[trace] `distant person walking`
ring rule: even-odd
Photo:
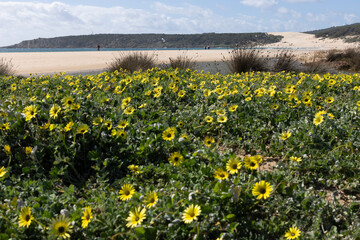
[[[97,47],[97,51],[100,51],[100,45],[98,43]]]

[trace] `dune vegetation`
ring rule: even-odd
[[[360,74],[324,74],[249,72],[228,75],[212,74],[188,70],[152,68],[148,70],[131,72],[122,70],[94,75],[32,75],[28,77],[0,77],[0,226],[0,239],[316,239],[360,239],[359,221],[360,127]]]

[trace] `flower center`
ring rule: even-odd
[[[266,193],[266,189],[264,188],[260,188],[259,191],[261,194],[265,194]]]
[[[26,215],[25,220],[28,222],[30,219],[30,215]]]
[[[60,234],[65,232],[65,228],[62,226],[58,228],[58,231]]]

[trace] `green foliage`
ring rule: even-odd
[[[204,48],[204,46],[219,47],[233,47],[237,44],[241,45],[256,44],[264,44],[278,42],[282,39],[282,36],[273,35],[265,33],[206,33],[202,34],[98,34],[90,35],[70,36],[51,38],[42,38],[26,41],[10,46],[12,48],[92,48],[96,48],[99,43],[102,48],[165,48]]]
[[[353,24],[342,26],[333,27],[319,30],[311,31],[306,32],[306,33],[315,34],[316,37],[341,38],[347,37],[348,38],[344,41],[352,42],[357,41],[359,40],[360,30],[360,23],[357,23]]]
[[[58,229],[54,223],[61,222],[72,239],[283,239],[285,234],[294,225],[301,230],[300,239],[356,239],[360,237],[359,227],[360,159],[359,153],[360,117],[360,75],[287,73],[250,72],[227,75],[211,75],[189,70],[153,69],[129,73],[117,71],[86,76],[72,76],[61,74],[50,76],[31,76],[27,78],[0,77],[0,205],[0,239],[57,239]],[[19,225],[24,207],[30,207],[33,218],[28,227]],[[201,210],[188,224],[184,219],[185,210],[193,204]],[[263,181],[269,184],[266,199],[254,193],[255,185]],[[130,220],[136,209],[143,212],[143,216]],[[86,217],[84,209],[91,206],[91,216]],[[252,169],[248,161],[253,161],[259,166]],[[123,190],[130,185],[135,192]],[[240,168],[228,164],[235,161]],[[226,173],[219,176],[219,169]],[[149,198],[156,191],[156,198]],[[205,142],[211,136],[214,141]],[[128,200],[119,199],[127,195]],[[85,218],[89,224],[84,227]]]

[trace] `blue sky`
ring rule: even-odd
[[[234,33],[251,32],[278,32],[291,31],[300,32],[360,22],[360,0],[224,0],[220,1],[208,0],[177,1],[173,0],[159,0],[155,1],[135,0],[107,0],[101,1],[97,0],[83,1],[71,0],[57,1],[41,0],[35,1],[23,0],[21,1],[0,1],[0,46],[11,45],[26,40],[61,36],[106,33],[184,33],[182,34],[213,32],[219,33],[230,32]]]

